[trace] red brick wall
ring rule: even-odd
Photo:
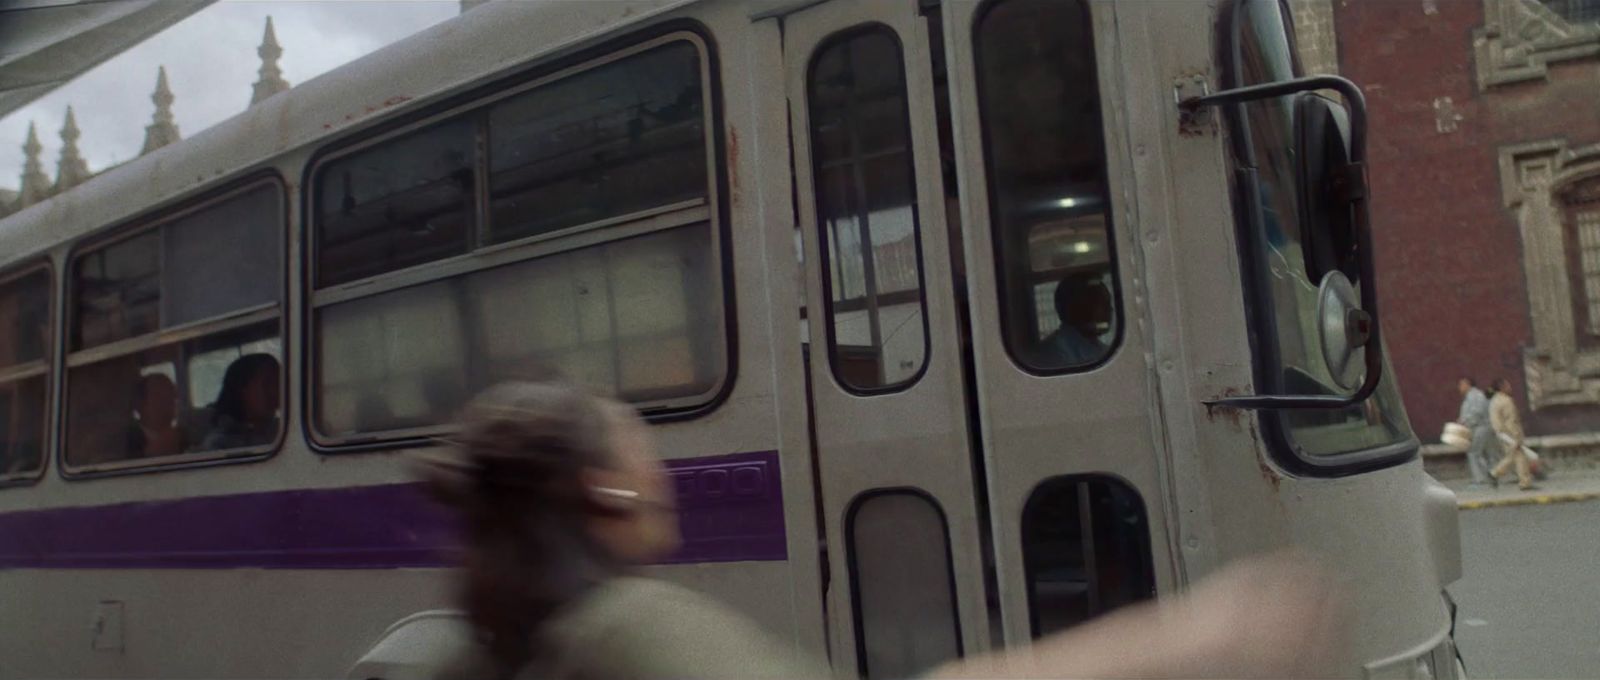
[[[1459,404],[1455,379],[1468,374],[1486,382],[1499,375],[1512,379],[1518,401],[1525,404],[1521,352],[1532,340],[1519,230],[1514,215],[1503,206],[1497,154],[1503,145],[1561,137],[1578,145],[1600,141],[1600,60],[1586,60],[1553,67],[1549,83],[1533,82],[1478,91],[1471,32],[1483,24],[1482,0],[1439,1],[1433,14],[1419,1],[1343,1],[1334,6],[1342,74],[1365,88],[1371,119],[1370,153],[1374,227],[1384,327],[1393,362],[1414,426],[1424,441],[1435,441],[1444,423],[1454,418]],[[1533,433],[1600,428],[1600,411],[1567,409],[1529,419]],[[1449,96],[1459,120],[1455,131],[1440,133],[1434,101]]]

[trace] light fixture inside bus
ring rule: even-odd
[[[1071,197],[1059,199],[1056,203],[1056,205],[1061,208],[1072,208],[1078,205],[1078,199]]]
[[[1078,241],[1073,246],[1073,252],[1080,254],[1085,254],[1091,252],[1092,246],[1088,241]]]

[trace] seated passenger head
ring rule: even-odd
[[[163,374],[153,373],[142,377],[136,382],[133,398],[133,409],[142,425],[149,427],[164,427],[173,424],[177,410],[176,389],[172,380]]]
[[[1458,380],[1458,391],[1464,396],[1476,387],[1476,380],[1470,377],[1463,377]]]
[[[1055,309],[1063,325],[1073,328],[1088,336],[1096,336],[1100,333],[1099,324],[1111,322],[1112,304],[1109,292],[1095,274],[1070,274],[1061,280],[1055,291],[1054,297]]]
[[[279,381],[280,367],[278,360],[269,354],[258,353],[244,356],[234,361],[227,369],[220,392],[215,404],[213,419],[230,418],[237,422],[258,424],[268,422],[275,417],[280,404],[280,394]]]

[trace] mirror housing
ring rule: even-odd
[[[1352,81],[1336,76],[1314,76],[1232,89],[1179,101],[1178,106],[1187,116],[1208,108],[1246,103],[1294,95],[1294,119],[1298,164],[1297,173],[1304,223],[1315,227],[1306,231],[1318,234],[1307,254],[1307,271],[1323,277],[1334,271],[1360,283],[1360,307],[1341,315],[1340,332],[1348,344],[1338,354],[1352,354],[1358,346],[1364,348],[1364,378],[1350,395],[1247,395],[1207,401],[1207,405],[1253,410],[1294,409],[1340,409],[1358,405],[1374,394],[1382,376],[1383,360],[1365,163],[1367,114],[1363,93]],[[1345,100],[1349,113],[1333,101],[1314,93],[1320,90],[1337,91]],[[1340,226],[1347,218],[1349,227],[1342,236],[1331,233],[1326,227]]]

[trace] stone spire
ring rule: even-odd
[[[155,91],[150,98],[156,105],[152,124],[146,127],[146,137],[140,155],[147,154],[159,148],[179,141],[181,137],[172,112],[171,107],[175,99],[169,87],[165,69],[162,65],[158,70],[158,79]]]
[[[30,122],[27,139],[22,147],[25,155],[18,200],[18,208],[41,202],[50,196],[51,189],[51,180],[43,170],[40,155],[42,148],[37,136],[35,126]]]
[[[290,84],[283,79],[281,70],[276,62],[284,52],[277,41],[271,17],[268,16],[262,44],[256,50],[262,61],[262,65],[259,71],[260,78],[253,86],[254,90],[250,105],[253,106],[273,95],[291,88]]]
[[[69,105],[67,109],[65,122],[60,134],[63,141],[63,145],[58,163],[56,183],[54,189],[56,193],[63,192],[84,182],[92,176],[85,161],[81,156],[77,144],[80,135],[73,110]]]

